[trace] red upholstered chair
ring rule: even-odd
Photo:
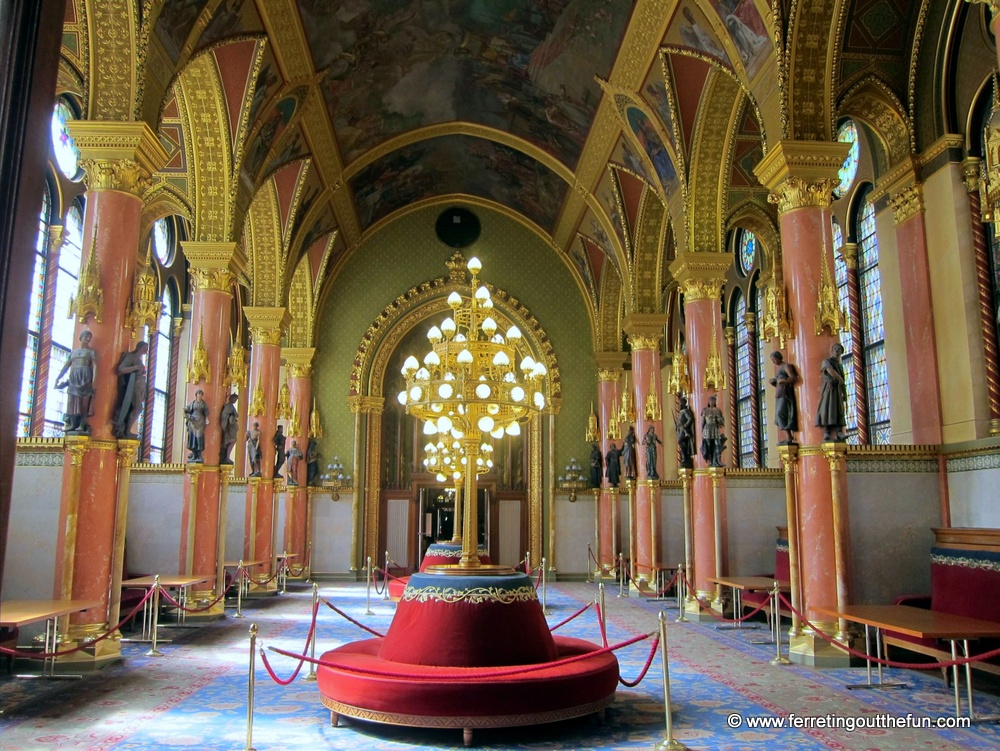
[[[774,571],[769,573],[755,574],[759,576],[780,581],[790,581],[790,562],[786,527],[778,527],[778,536],[775,549],[775,564]],[[741,599],[744,609],[754,610],[761,606],[769,621],[771,616],[770,599],[770,593],[763,591],[747,591],[742,594]],[[782,609],[781,614],[789,616],[788,612]]]

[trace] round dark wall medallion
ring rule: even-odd
[[[447,246],[458,249],[470,246],[478,239],[481,231],[481,225],[477,216],[468,209],[460,207],[451,207],[441,213],[436,222],[436,235]]]

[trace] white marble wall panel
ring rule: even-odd
[[[228,491],[228,496],[225,511],[225,561],[238,561],[244,557],[247,490],[246,484],[230,484]]]
[[[683,496],[681,488],[667,488],[662,490],[660,499],[662,528],[661,533],[661,546],[658,552],[658,560],[664,568],[673,568],[685,560],[684,549]]]
[[[23,466],[19,464],[14,471],[8,534],[5,556],[3,587],[3,599],[46,599],[54,597],[57,535],[59,524],[63,467],[59,465],[47,466]]]
[[[775,566],[775,551],[778,534],[777,527],[786,525],[785,491],[783,478],[752,479],[742,478],[727,479],[726,497],[728,534],[729,574],[742,576],[773,573]]]
[[[126,535],[127,556],[126,561],[126,574],[177,574],[183,570],[180,558],[180,548],[182,533],[181,522],[183,506],[184,477],[182,473],[149,472],[133,471],[131,477]]]
[[[849,467],[848,486],[853,603],[858,604],[887,604],[899,595],[929,593],[930,553],[934,538],[930,528],[941,526],[938,478],[937,472],[862,472]]]
[[[352,508],[353,494],[341,492],[339,501],[333,502],[328,494],[316,494],[313,509],[312,553],[313,557],[313,573],[318,574],[345,574],[350,570],[351,562]]]
[[[951,514],[951,526],[958,527],[1000,528],[1000,494],[997,490],[1000,485],[1000,455],[986,455],[948,460],[948,486]]]
[[[594,497],[592,493],[584,491],[577,494],[575,502],[570,502],[567,494],[556,493],[555,510],[556,538],[555,549],[555,566],[559,575],[585,575],[588,569],[587,543],[594,549],[595,538]]]

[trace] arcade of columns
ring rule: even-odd
[[[248,262],[242,248],[235,242],[186,241],[182,249],[189,263],[193,295],[187,361],[179,371],[186,374],[185,403],[200,389],[211,408],[202,463],[186,463],[179,552],[182,571],[169,573],[208,578],[193,589],[192,600],[202,606],[214,603],[195,617],[221,617],[224,582],[225,500],[235,468],[244,466],[246,429],[257,421],[261,427],[262,475],[248,480],[247,529],[243,558],[263,562],[251,572],[264,589],[274,590],[275,557],[287,553],[294,579],[309,577],[309,515],[314,489],[306,486],[306,461],[298,462],[297,486],[275,482],[275,448],[272,440],[279,417],[289,418],[288,446],[295,442],[304,455],[310,437],[312,348],[281,348],[280,341],[290,319],[285,308],[244,307],[251,333],[250,388],[245,385],[245,351],[230,340],[234,289]],[[59,627],[63,649],[87,644],[86,649],[63,658],[78,663],[102,663],[121,654],[117,638],[86,644],[119,623],[130,471],[140,442],[136,437],[116,437],[111,430],[118,386],[114,377],[96,378],[89,435],[66,436],[58,541],[54,598],[98,601],[102,605],[62,619]],[[141,196],[153,173],[163,165],[167,154],[146,124],[75,121],[71,127],[86,175],[87,194],[82,246],[90,250],[74,309],[77,315],[76,336],[85,328],[93,333],[92,344],[99,364],[116,363],[142,339],[144,326],[155,327],[161,308],[139,315],[138,293]],[[248,416],[238,433],[232,464],[222,461],[219,413],[233,387],[240,387],[239,414]],[[286,361],[291,402],[288,414],[278,415],[279,368]],[[281,551],[275,549],[277,496],[286,491],[286,524]]]

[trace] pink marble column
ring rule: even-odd
[[[127,503],[127,495],[119,492],[118,454],[119,443],[112,426],[118,393],[117,365],[123,353],[137,348],[127,321],[137,263],[142,202],[139,196],[148,184],[149,175],[165,162],[166,155],[154,133],[145,124],[77,121],[70,128],[80,150],[88,188],[83,230],[83,266],[74,306],[77,323],[76,334],[89,329],[97,360],[88,436],[68,438],[62,494],[54,592],[56,598],[95,600],[101,605],[70,617],[70,626],[63,633],[71,643],[103,633],[109,627],[110,593],[115,567],[122,564],[114,541],[121,503]],[[121,650],[112,639],[70,659],[77,661],[95,661],[117,657]]]
[[[285,308],[249,307],[244,309],[251,331],[250,405],[248,409],[248,429],[257,423],[260,431],[261,463],[261,478],[252,478],[248,485],[247,514],[245,530],[244,560],[268,560],[267,570],[270,574],[274,554],[274,540],[276,519],[274,478],[275,450],[273,441],[277,425],[276,409],[279,385],[281,352],[280,340],[291,318]]]
[[[197,600],[211,600],[218,594],[214,590],[219,562],[225,551],[220,549],[220,527],[222,516],[220,465],[221,435],[220,416],[230,394],[227,365],[231,335],[232,290],[237,277],[245,267],[246,261],[241,248],[234,243],[183,242],[183,250],[188,261],[194,289],[189,346],[185,370],[187,381],[185,405],[194,401],[196,391],[201,390],[209,411],[201,463],[187,461],[189,452],[185,451],[186,473],[181,528],[180,552],[181,574],[213,577],[212,583],[195,587],[193,594]],[[222,614],[221,602],[209,615]],[[185,425],[185,444],[188,431]]]
[[[612,421],[616,420],[623,361],[626,355],[621,352],[598,353],[598,418],[601,437],[601,449],[602,457],[606,457],[613,442],[619,450],[621,446],[621,439],[612,439],[608,432]],[[608,483],[606,475],[607,467],[605,462],[599,499],[598,518],[600,549],[595,552],[602,572],[616,571],[617,563],[618,543],[616,539],[620,525],[618,502],[620,497],[617,491],[612,492]]]
[[[903,318],[907,357],[913,439],[915,444],[940,444],[942,440],[942,407],[926,233],[921,184],[914,181],[891,196],[890,202],[895,220],[902,296],[906,303],[906,314]]]
[[[845,323],[837,314],[836,291],[833,280],[833,256],[830,205],[837,172],[848,150],[845,144],[783,141],[775,146],[755,170],[778,204],[784,277],[793,334],[788,344],[789,361],[798,368],[802,381],[797,391],[800,413],[799,456],[797,486],[799,494],[799,527],[802,599],[808,617],[825,632],[833,633],[839,629],[830,620],[810,608],[817,605],[849,604],[850,594],[843,585],[850,552],[844,533],[848,527],[845,453],[824,442],[824,428],[814,426],[822,383],[821,368]],[[829,659],[843,659],[843,655],[810,635],[805,635],[791,647],[792,660],[814,664]]]
[[[315,348],[284,348],[281,352],[286,364],[293,414],[298,418],[290,423],[290,434],[287,440],[290,450],[293,440],[303,455],[294,478],[297,485],[290,484],[293,476],[286,463],[287,491],[287,507],[285,517],[284,550],[297,556],[290,565],[304,577],[310,533],[308,526],[309,516],[309,494],[307,490],[307,456],[309,437],[309,421],[312,405],[312,362],[315,352]]]

